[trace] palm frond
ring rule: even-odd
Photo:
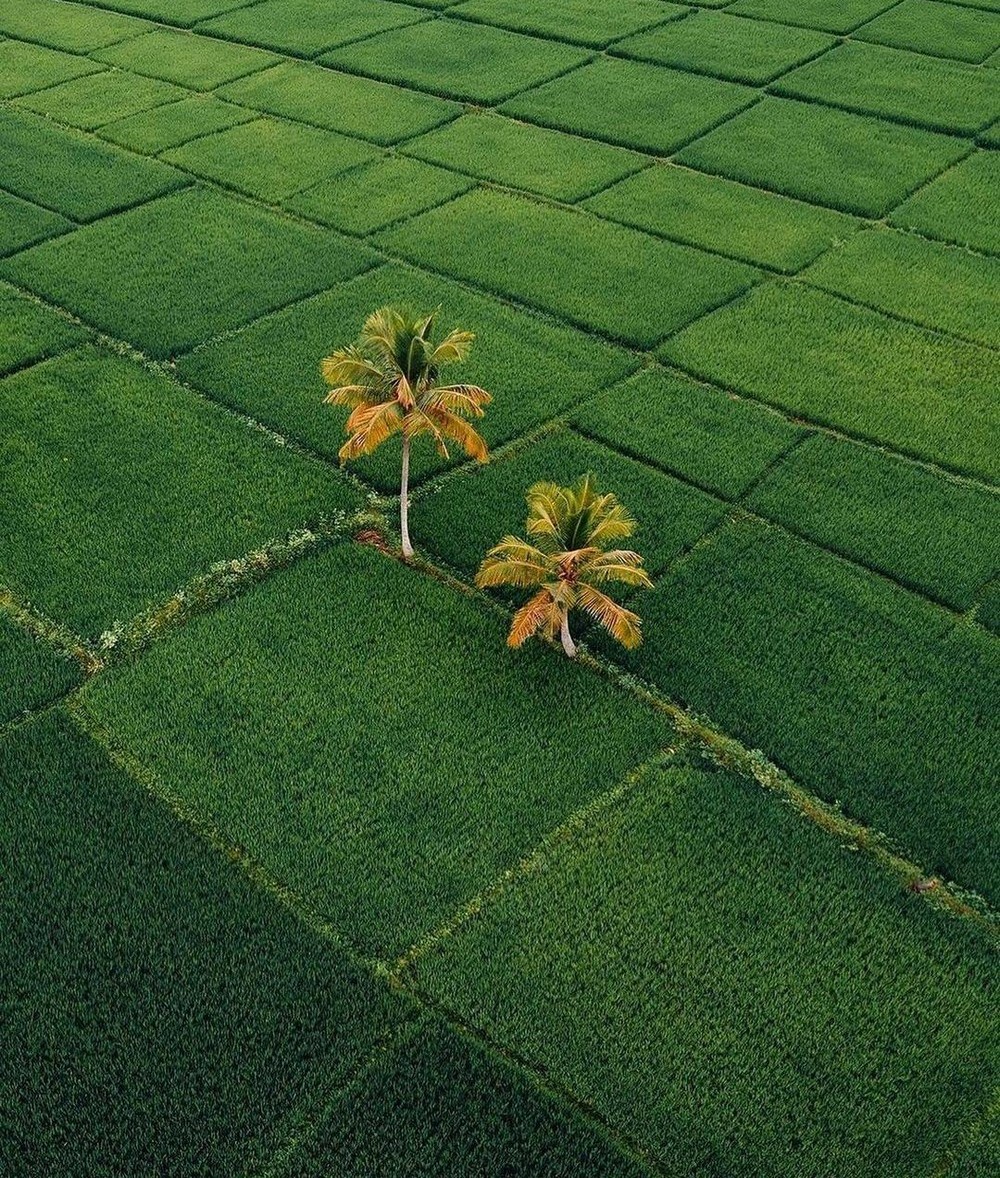
[[[597,584],[615,581],[635,586],[648,588],[652,587],[652,582],[646,570],[641,567],[643,560],[641,555],[631,550],[616,549],[602,552],[581,562],[579,566],[580,578],[593,584]]]
[[[592,510],[589,529],[589,538],[591,543],[598,546],[629,537],[635,532],[636,522],[629,512],[616,501],[613,496],[608,496],[604,499],[612,499],[612,504],[602,504],[599,510]]]
[[[357,407],[348,418],[345,429],[350,436],[339,452],[339,456],[342,461],[359,457],[372,452],[388,438],[401,429],[403,425],[403,415],[398,404],[394,401],[388,401],[371,406],[365,405]]]
[[[436,345],[430,355],[430,363],[434,366],[440,368],[452,363],[464,361],[470,352],[475,336],[472,331],[454,330]]]
[[[526,495],[529,511],[526,526],[529,535],[540,537],[544,536],[556,541],[560,540],[566,502],[565,489],[552,482],[539,482],[530,487]]]
[[[385,364],[394,368],[398,367],[397,347],[399,334],[405,329],[405,316],[399,309],[391,306],[383,306],[368,316],[363,325],[360,338],[361,346],[373,349],[382,359]]]
[[[545,553],[518,537],[509,534],[490,550],[484,558],[476,575],[476,585],[481,588],[494,587],[505,584],[520,587],[530,587],[538,585],[552,576],[552,570]]]
[[[346,408],[353,410],[359,406],[379,404],[385,399],[378,395],[379,390],[374,390],[371,386],[363,384],[345,384],[331,390],[324,399],[324,403]]]
[[[506,644],[514,648],[518,648],[541,628],[545,627],[550,633],[552,629],[552,614],[558,610],[547,589],[543,588],[515,612]]]
[[[321,361],[320,370],[326,383],[335,387],[347,384],[368,384],[374,387],[388,386],[389,382],[386,372],[376,364],[356,345],[350,345],[333,353]]]
[[[442,436],[458,444],[469,457],[481,463],[488,461],[489,454],[486,442],[474,427],[461,416],[447,411],[434,411],[426,414],[434,423]]]
[[[589,584],[579,583],[577,587],[577,604],[611,633],[614,638],[628,649],[636,648],[641,642],[641,620],[638,615],[622,606]]]
[[[419,399],[422,406],[427,409],[440,409],[473,417],[484,416],[485,408],[492,400],[491,394],[478,386],[466,384],[456,384],[444,386],[431,385],[426,388]]]

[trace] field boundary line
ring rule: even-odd
[[[456,909],[452,914],[399,955],[390,966],[390,980],[403,986],[406,977],[416,964],[482,912],[493,900],[523,879],[538,874],[556,849],[569,842],[606,812],[613,809],[645,780],[649,773],[669,763],[680,749],[668,744],[637,765],[615,784],[587,802],[542,836],[531,849]]]
[[[103,661],[98,650],[67,626],[53,619],[4,584],[0,583],[0,612],[28,635],[50,647],[66,658],[76,662],[85,675],[89,677],[103,668]]]

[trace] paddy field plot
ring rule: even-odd
[[[169,1174],[173,1178],[483,1177],[991,1178],[1000,1171],[997,968],[1000,939],[1000,3],[996,0],[620,0],[0,0],[0,791],[0,928],[0,1171],[13,1177]],[[642,618],[642,645],[618,647],[590,617],[573,615],[578,660],[543,642],[505,643],[522,590],[477,591],[474,575],[488,547],[525,529],[525,492],[537,481],[573,482],[588,471],[630,511],[652,587],[618,594]],[[475,334],[468,361],[445,372],[493,394],[480,428],[490,462],[416,438],[408,470],[414,561],[399,559],[400,437],[344,466],[344,411],[325,404],[320,360],[355,340],[368,314],[390,303]]]

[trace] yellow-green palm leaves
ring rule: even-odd
[[[632,535],[637,524],[613,494],[599,494],[592,475],[586,475],[572,488],[546,482],[536,483],[528,492],[527,540],[508,535],[485,556],[475,579],[480,588],[506,585],[537,590],[515,614],[507,643],[517,648],[536,632],[554,639],[558,633],[567,656],[573,657],[576,652],[569,625],[570,612],[576,608],[594,618],[628,649],[641,642],[641,623],[638,616],[609,597],[601,587],[613,582],[647,588],[652,584],[637,552],[612,546]]]
[[[439,372],[446,366],[466,359],[474,337],[471,332],[455,330],[436,343],[432,336],[435,314],[416,316],[395,307],[383,307],[369,316],[356,343],[339,350],[322,361],[321,372],[331,390],[324,402],[351,410],[344,426],[349,439],[338,452],[342,462],[369,454],[391,436],[402,434],[402,463],[400,501],[400,518],[403,552],[408,558],[413,552],[408,531],[408,494],[410,442],[421,434],[430,434],[443,458],[448,456],[448,443],[458,444],[470,457],[484,463],[488,457],[487,445],[467,419],[481,417],[492,395],[476,385],[439,383]]]

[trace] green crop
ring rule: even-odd
[[[137,660],[96,677],[87,690],[87,708],[116,731],[162,781],[295,890],[366,953],[400,953],[522,856],[566,815],[611,786],[667,739],[667,721],[602,678],[536,644],[518,653],[504,648],[505,620],[446,586],[364,546],[346,544],[286,569],[215,614],[202,616]]]
[[[349,0],[325,0],[319,5],[313,0],[265,0],[257,4],[231,4],[226,7],[237,9],[203,23],[200,29],[214,36],[263,46],[294,55],[313,57],[342,43],[359,40],[380,32],[426,19],[427,14],[406,5],[384,0],[376,4],[360,5]]]
[[[77,221],[88,221],[105,214],[137,204],[186,183],[185,178],[175,170],[155,161],[140,158],[72,131],[61,130],[42,118],[11,110],[0,110],[0,170],[5,188],[26,199],[52,207]],[[65,183],[68,176],[73,176],[72,184]]]
[[[220,88],[220,96],[242,105],[338,131],[384,145],[389,145],[431,129],[460,113],[461,109],[457,104],[369,79],[360,78],[301,63],[287,63]]]
[[[722,518],[726,506],[708,495],[566,429],[517,453],[452,479],[417,502],[412,517],[415,536],[452,565],[468,573],[475,572],[486,552],[505,535],[520,534],[524,526],[526,491],[540,480],[570,486],[586,473],[594,474],[600,491],[611,490],[638,521],[638,527],[628,546],[640,552],[651,575],[660,571]]]
[[[524,1073],[440,1024],[433,1024],[380,1059],[331,1109],[315,1135],[292,1158],[278,1178],[411,1178],[415,1175],[447,1175],[451,1178],[480,1178],[487,1174],[529,1176],[533,1178],[578,1178],[582,1175],[600,1175],[604,1178],[640,1178],[648,1170],[626,1158],[578,1114],[540,1093]]]
[[[205,136],[163,153],[164,161],[273,204],[348,169],[378,159],[378,150],[372,146],[321,128],[267,118],[262,118]]]
[[[140,153],[155,154],[180,145],[192,139],[256,119],[256,113],[220,100],[210,95],[198,95],[178,102],[155,108],[103,126],[100,130],[100,136]]]
[[[495,290],[633,346],[650,347],[674,330],[746,289],[758,279],[757,270],[581,213],[487,190],[477,190],[377,236],[378,243],[417,262]]]
[[[962,341],[940,337],[809,288],[777,283],[756,289],[745,299],[686,329],[663,346],[663,354],[691,372],[799,415],[953,469],[989,479],[1000,478],[1000,457],[995,440],[1000,407],[994,394],[999,368],[995,352]]]
[[[859,223],[841,213],[820,208],[723,179],[669,165],[648,169],[586,201],[585,207],[611,219],[743,260],[794,274],[839,239],[850,237]]]
[[[245,0],[101,0],[106,6],[171,24],[185,26],[191,26],[198,21],[239,6]]]
[[[271,54],[255,49],[193,34],[159,28],[145,35],[94,53],[97,60],[143,75],[147,75],[197,90],[211,90],[222,84],[264,69],[277,63],[280,59]]]
[[[801,436],[801,429],[753,402],[738,399],[661,370],[653,370],[584,404],[573,416],[573,423],[578,429],[642,461],[677,474],[715,494],[731,499],[743,494],[771,464]]]
[[[319,359],[356,338],[366,316],[373,309],[394,301],[417,308],[442,306],[442,330],[458,327],[473,331],[476,338],[463,374],[495,397],[479,427],[491,447],[529,430],[628,374],[639,361],[620,350],[463,288],[450,281],[398,266],[387,266],[256,323],[239,334],[196,351],[179,362],[182,375],[217,398],[301,440],[333,460],[344,441],[345,413],[321,405],[326,389],[319,372]],[[353,470],[390,494],[399,493],[400,446],[390,441],[376,454],[354,463]],[[411,457],[412,485],[462,458],[461,453],[442,460],[432,444],[416,444]]]
[[[84,340],[88,334],[85,329],[60,317],[55,313],[4,285],[0,285],[0,377],[46,357],[55,355]]]
[[[927,469],[854,443],[816,435],[795,450],[755,488],[748,501],[750,507],[825,546],[878,569],[963,611],[973,604],[978,588],[1000,572],[1000,532],[997,527],[999,503],[996,493],[945,478]]]
[[[637,650],[619,655],[629,667],[755,747],[765,746],[774,759],[815,793],[841,802],[850,815],[887,834],[923,867],[995,897],[1000,889],[1000,831],[992,820],[1000,761],[1000,717],[994,704],[1000,685],[1000,658],[995,640],[977,628],[959,624],[945,611],[794,537],[758,522],[741,522],[727,528],[642,598],[645,642]]]
[[[590,55],[579,48],[473,23],[444,19],[424,22],[393,30],[326,54],[321,61],[338,68],[462,100],[493,104],[587,61]]]
[[[59,49],[75,52],[84,52],[108,45],[146,31],[151,27],[147,22],[108,12],[80,3],[67,3],[62,0],[0,0],[0,34],[28,39]]]
[[[872,42],[942,57],[980,63],[1000,47],[1000,14],[940,3],[935,0],[904,0],[853,33],[855,40]]]
[[[1000,115],[1000,88],[988,73],[962,63],[950,63],[895,49],[849,42],[780,79],[772,89],[789,96],[942,131],[970,135],[991,125]]]
[[[404,156],[389,156],[353,169],[348,173],[320,183],[285,201],[285,206],[292,212],[349,233],[364,235],[445,202],[474,186],[473,180]]]
[[[119,71],[89,74],[16,100],[17,107],[33,111],[59,123],[86,130],[92,130],[106,123],[186,97],[185,90],[165,82]]]
[[[318,1115],[331,1088],[344,1083],[409,1015],[410,1005],[370,979],[223,856],[180,825],[173,814],[112,765],[64,714],[57,713],[23,727],[0,743],[0,774],[7,794],[0,843],[5,881],[0,907],[5,935],[0,942],[1,1073],[10,1096],[0,1148],[0,1170],[12,1175],[77,1172],[94,1178],[159,1173],[206,1177],[253,1173],[300,1128],[303,1117]]]
[[[284,450],[204,400],[138,365],[89,347],[42,364],[0,383],[4,429],[0,444],[0,525],[6,538],[0,553],[0,581],[82,635],[92,635],[161,601],[218,560],[238,557],[274,538],[357,503],[357,495],[336,474]]]
[[[10,254],[49,237],[72,228],[72,224],[61,215],[0,190],[0,255]]]
[[[67,657],[58,655],[53,649],[34,639],[0,613],[0,724],[4,724],[28,710],[43,706],[76,685],[82,679],[79,670]]]
[[[935,244],[922,238],[901,233],[876,231],[859,234],[843,247],[826,254],[804,276],[808,282],[855,300],[913,321],[927,327],[955,333],[994,347],[1000,347],[1000,288],[996,261],[951,246]]]
[[[502,112],[534,122],[632,148],[666,155],[755,101],[757,93],[746,87],[638,62],[602,58],[583,68],[506,102]]]
[[[7,99],[44,89],[57,83],[99,71],[100,67],[86,58],[14,40],[0,41],[0,98]]]
[[[863,216],[882,217],[920,185],[962,157],[969,149],[962,141],[928,131],[891,124],[813,104],[770,98],[700,139],[679,154],[680,163]]]
[[[211,191],[193,189],[147,205],[41,245],[4,262],[0,269],[20,282],[77,311],[84,318],[160,357],[186,350],[213,335],[368,267],[371,253],[328,232],[297,224],[250,204]]]
[[[996,194],[1000,185],[1000,153],[992,151],[978,151],[917,193],[891,214],[892,223],[936,238],[992,253],[1000,253],[1000,228],[996,215]]]
[[[681,5],[660,0],[621,0],[613,5],[594,5],[588,0],[550,0],[542,6],[531,0],[466,0],[450,10],[450,15],[518,31],[599,48],[630,34],[683,16],[687,10]]]
[[[892,7],[893,0],[841,0],[835,5],[831,6],[828,0],[736,0],[736,3],[728,6],[729,11],[739,16],[758,17],[762,19],[792,25],[798,25],[837,34],[848,33],[888,8]]]
[[[833,37],[811,31],[763,21],[732,19],[728,14],[694,10],[684,19],[626,39],[614,45],[614,53],[667,66],[690,70],[752,85],[762,85],[774,80],[785,72],[828,49],[836,43]]]
[[[417,966],[417,982],[467,1023],[538,1066],[550,1081],[564,1087],[653,1153],[664,1173],[744,1178],[866,1174],[897,1178],[929,1173],[984,1105],[997,1078],[996,954],[984,938],[905,895],[863,855],[852,855],[754,785],[726,773],[676,769],[652,773],[629,798],[547,856],[539,869],[510,886]]]
[[[563,133],[488,114],[469,114],[407,145],[406,151],[422,159],[509,187],[518,188],[566,202],[577,201],[646,166],[650,161],[642,156],[616,147],[576,138]]]

